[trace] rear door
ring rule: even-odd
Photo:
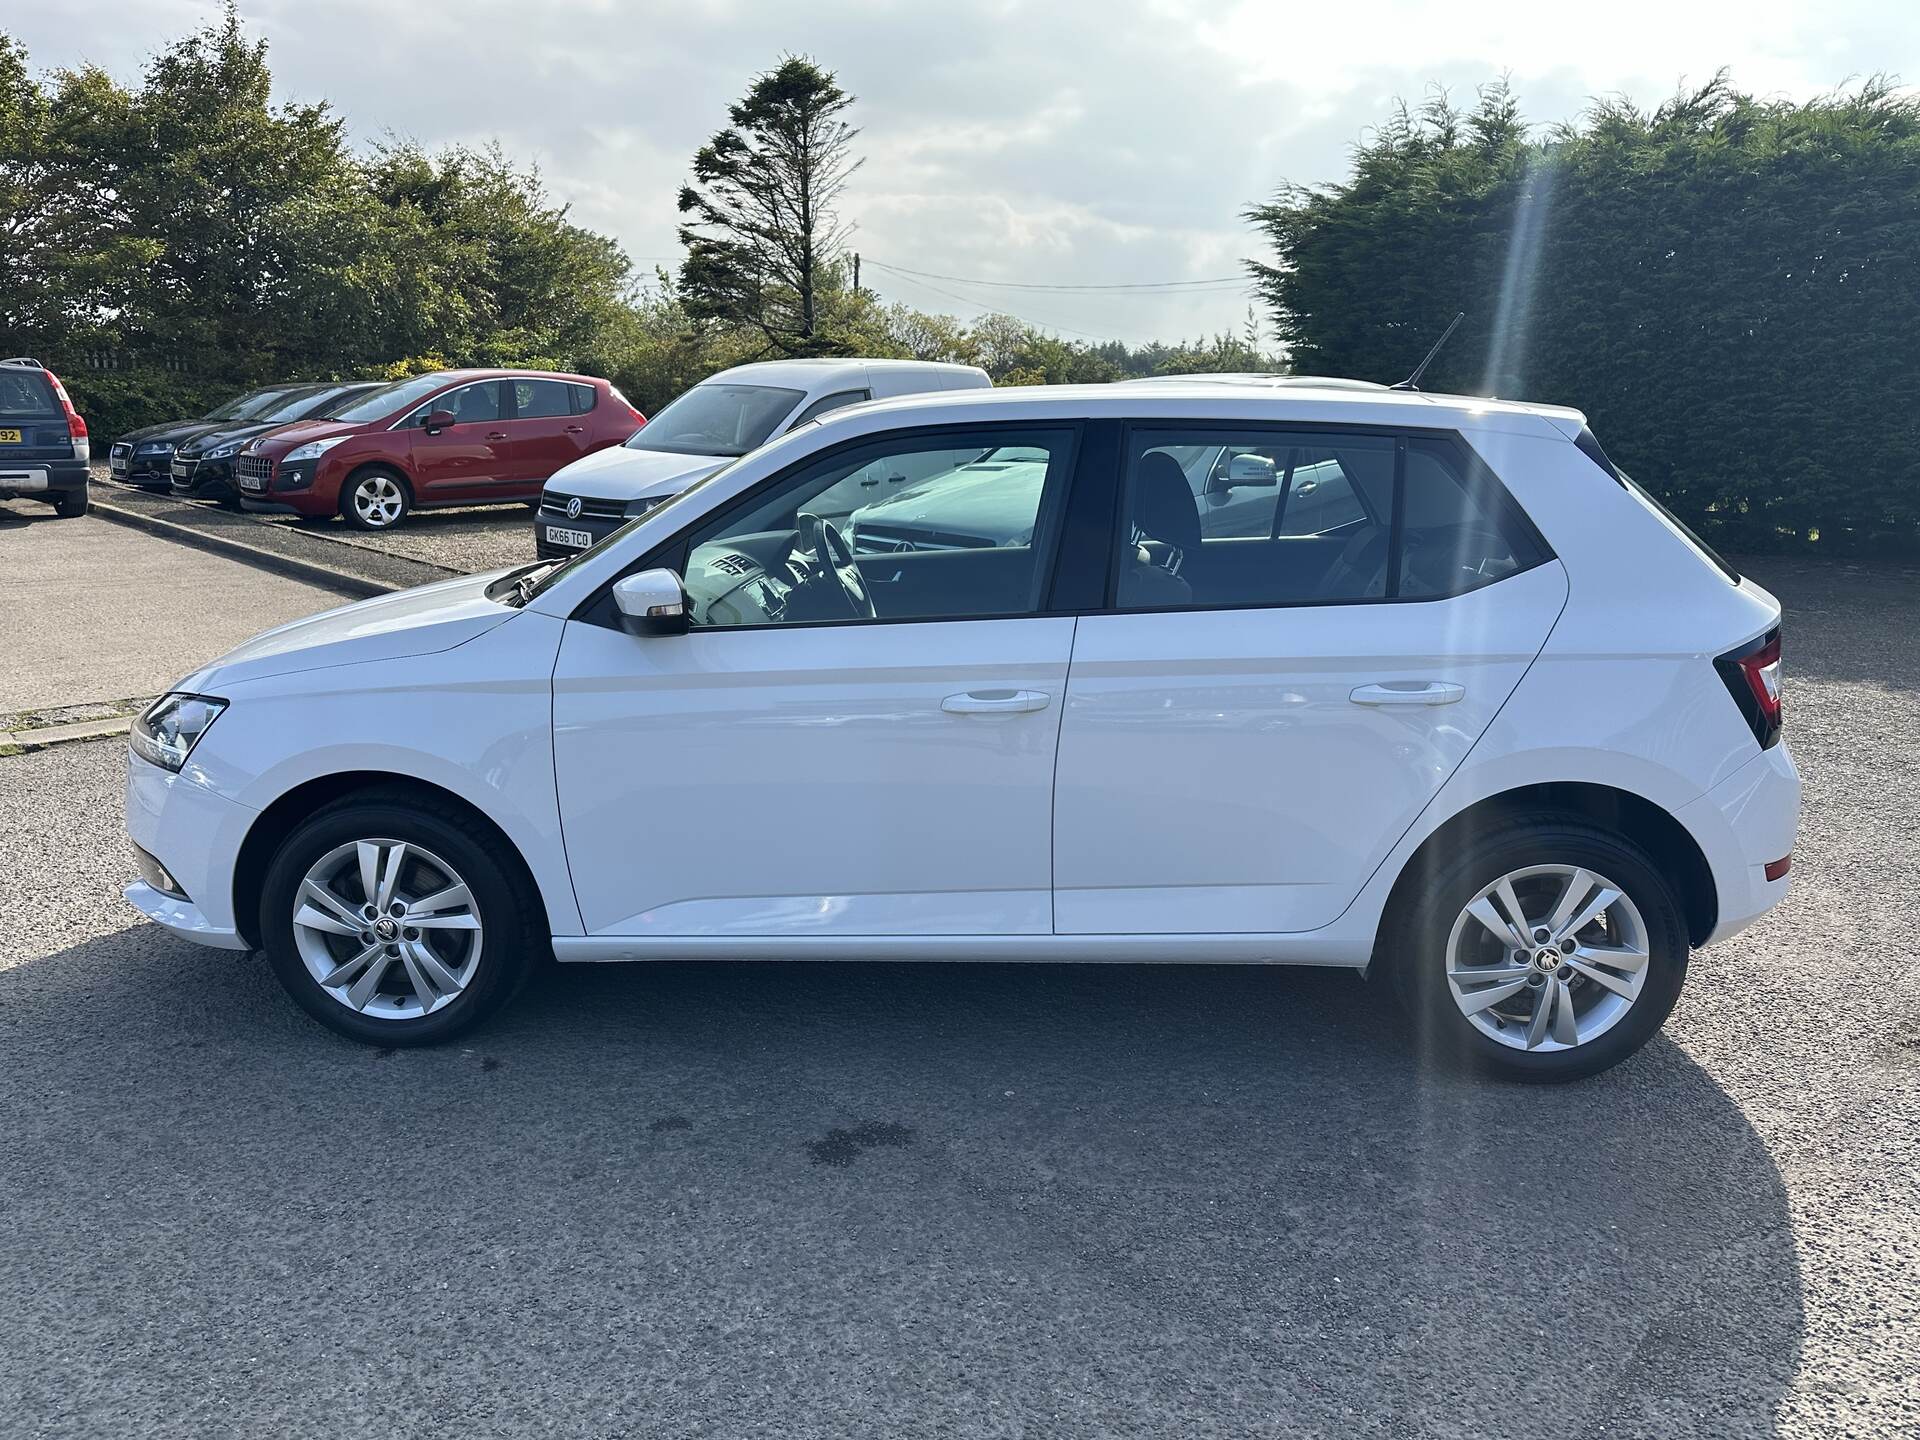
[[[1061,733],[1055,808],[1055,927],[1061,933],[1273,933],[1313,929],[1333,921],[1466,755],[1543,646],[1567,596],[1563,570],[1492,475],[1455,438],[1373,432],[1240,426],[1132,427],[1123,446],[1122,516],[1109,606],[1078,624]],[[1214,507],[1210,534],[1190,466],[1200,460],[1260,499]]]
[[[465,499],[483,500],[497,497],[510,469],[510,436],[503,418],[502,381],[486,379],[444,391],[414,410],[400,428],[406,431],[417,501],[439,503]],[[426,429],[427,416],[443,410],[453,413],[455,423],[432,434]]]
[[[594,447],[588,415],[595,397],[592,387],[550,379],[520,378],[504,382],[505,398],[509,402],[507,468],[501,478],[503,491],[524,491],[528,498],[536,497],[546,480],[564,466],[588,453]]]

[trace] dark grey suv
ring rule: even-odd
[[[22,357],[0,360],[0,500],[22,497],[50,502],[60,517],[71,518],[87,512],[90,447],[86,422],[75,410],[61,382],[35,359]]]

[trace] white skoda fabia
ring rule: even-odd
[[[969,392],[869,404],[800,429],[746,456],[572,560],[436,584],[271,630],[185,680],[134,725],[126,809],[143,876],[127,897],[159,924],[211,946],[262,949],[297,1003],[334,1030],[383,1047],[444,1041],[504,1005],[537,961],[783,958],[1309,963],[1385,973],[1437,1044],[1528,1078],[1569,1079],[1620,1061],[1658,1030],[1681,990],[1690,951],[1743,929],[1786,894],[1800,783],[1780,734],[1779,605],[1733,572],[1612,465],[1575,411],[1346,385],[1181,383]]]

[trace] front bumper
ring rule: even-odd
[[[1760,753],[1717,786],[1678,811],[1677,817],[1700,845],[1714,877],[1718,901],[1718,920],[1704,943],[1713,944],[1747,928],[1786,897],[1792,885],[1791,872],[1769,881],[1766,866],[1791,854],[1795,842],[1801,795],[1801,780],[1784,740]]]
[[[177,775],[130,754],[125,796],[128,833],[134,844],[159,861],[180,885],[183,895],[170,895],[142,879],[124,890],[127,900],[150,919],[189,940],[218,948],[244,950],[251,947],[239,932],[233,911],[233,876],[238,854],[257,812],[212,791],[192,761]]]
[[[171,469],[173,451],[169,449],[165,452],[125,456],[110,453],[109,472],[113,479],[143,487],[154,488],[170,486],[172,482]]]
[[[223,499],[231,497],[235,492],[231,457],[214,460],[177,459],[172,464],[170,482],[173,493],[181,498],[202,499]]]
[[[538,559],[565,559],[578,554],[588,547],[573,543],[562,543],[549,538],[549,529],[578,532],[591,537],[590,543],[597,544],[625,524],[628,517],[609,518],[584,515],[569,519],[562,513],[552,513],[544,506],[536,514],[533,526],[536,554]]]

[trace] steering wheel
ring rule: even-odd
[[[851,618],[877,618],[877,612],[862,575],[846,540],[832,523],[811,512],[800,512],[797,517],[798,537],[804,548],[810,549],[817,562],[810,584],[831,576]]]

